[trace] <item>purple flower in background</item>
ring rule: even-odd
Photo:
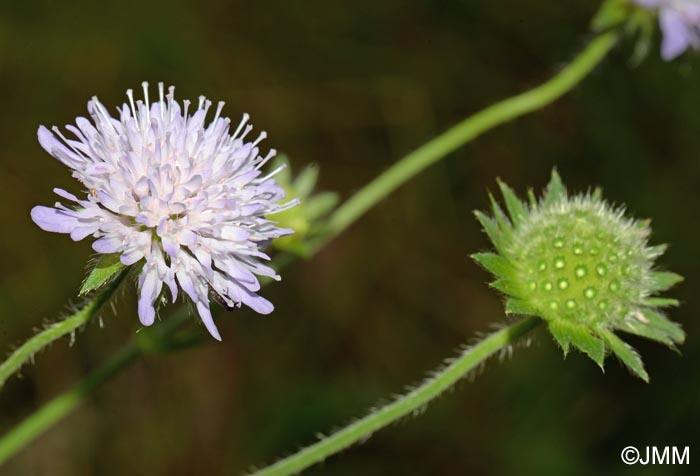
[[[700,48],[700,0],[633,0],[636,4],[649,9],[658,9],[660,26],[663,36],[661,48],[661,55],[664,60],[669,61],[682,54],[687,48],[691,47],[696,49]]]
[[[210,311],[209,294],[227,308],[239,307],[242,303],[262,314],[271,313],[274,305],[256,293],[260,288],[257,275],[280,279],[273,269],[261,262],[270,258],[259,249],[273,239],[293,232],[279,227],[265,217],[295,205],[297,200],[279,204],[286,194],[273,177],[281,168],[263,176],[261,169],[275,154],[274,149],[262,157],[257,144],[267,136],[263,131],[255,140],[245,141],[252,128],[246,113],[233,133],[229,132],[230,120],[220,116],[224,103],[219,101],[212,121],[204,125],[212,102],[201,96],[196,110],[188,114],[190,102],[185,100],[182,108],[174,98],[174,86],[164,96],[163,83],[159,84],[159,100],[149,104],[148,84],[143,82],[144,100],[134,102],[132,90],[126,91],[130,103],[122,105],[117,118],[112,117],[95,96],[87,104],[92,121],[78,116],[75,126],[65,126],[75,137],[67,138],[54,126],[53,133],[43,126],[38,129],[38,139],[43,148],[73,171],[72,175],[85,186],[85,197],[81,199],[62,189],[53,189],[57,195],[75,204],[70,208],[56,202],[55,208],[39,206],[32,208],[31,217],[42,230],[68,234],[76,241],[91,236],[97,239],[91,245],[96,252],[104,254],[118,253],[124,266],[145,260],[138,283],[139,291],[138,314],[143,325],[152,325],[156,313],[154,305],[166,284],[174,302],[180,288],[192,299],[204,324],[214,338],[221,340]]]

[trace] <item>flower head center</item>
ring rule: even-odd
[[[544,208],[538,213],[533,213],[528,222],[515,231],[513,251],[521,265],[519,271],[522,282],[526,284],[527,299],[547,319],[563,318],[575,321],[591,322],[602,321],[611,313],[623,315],[643,298],[641,291],[650,272],[644,246],[645,232],[614,214],[601,212],[598,205],[585,198],[581,198],[552,207]]]

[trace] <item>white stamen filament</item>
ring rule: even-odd
[[[276,149],[270,149],[270,150],[263,160],[262,160],[257,164],[255,168],[258,170],[262,167],[271,159],[276,156]]]
[[[147,130],[150,125],[150,108],[148,88],[148,82],[144,81],[143,83],[142,81],[142,86],[144,93],[144,98],[146,110],[145,117],[146,115],[146,122],[145,129]]]
[[[287,164],[282,164],[279,166],[270,173],[262,178],[256,179],[255,182],[258,183],[262,183],[269,179],[273,177],[278,173],[285,169],[287,166]]]
[[[241,130],[246,124],[248,121],[250,117],[248,113],[244,113],[240,122],[237,128],[233,134],[231,135],[231,139],[232,141],[236,139]]]

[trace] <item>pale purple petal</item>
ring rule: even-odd
[[[221,233],[222,238],[233,241],[245,241],[250,238],[251,234],[248,230],[239,227],[233,226],[224,226]]]
[[[37,132],[37,136],[40,144],[47,152],[71,168],[75,168],[83,161],[81,157],[67,147],[49,130],[44,126],[40,126]]]
[[[164,280],[165,284],[167,285],[169,289],[171,294],[171,298],[173,303],[177,300],[178,294],[178,289],[174,273],[172,269],[168,269],[165,275]]]
[[[61,233],[71,233],[79,224],[79,220],[69,212],[53,208],[41,206],[35,206],[31,211],[31,218],[40,228],[46,231]]]
[[[182,289],[193,301],[197,301],[199,299],[195,288],[195,284],[193,280],[187,271],[183,270],[178,270],[176,273],[177,281]]]
[[[690,46],[692,33],[690,27],[686,25],[683,17],[680,13],[670,9],[663,9],[659,15],[659,20],[663,35],[661,50],[662,58],[667,61],[674,59],[685,51]]]
[[[70,232],[70,236],[73,241],[80,241],[88,236],[93,235],[98,229],[98,225],[94,224],[87,226],[78,226]]]
[[[63,198],[73,202],[80,203],[81,201],[74,195],[61,188],[54,188],[53,191],[55,194]]]
[[[117,236],[107,236],[101,238],[97,240],[92,244],[92,248],[98,253],[109,254],[114,253],[120,251],[124,248],[123,239]]]
[[[217,327],[214,322],[208,303],[208,302],[199,301],[195,303],[199,315],[206,328],[209,332],[216,340],[221,341],[222,339],[219,332]]]
[[[176,258],[178,254],[180,249],[180,245],[178,244],[176,240],[168,236],[163,236],[162,239],[163,250],[171,257]]]
[[[162,288],[162,282],[159,277],[156,267],[150,263],[145,265],[140,280],[140,285],[138,307],[138,313],[141,323],[146,326],[152,325],[155,318],[155,313],[154,302],[157,298]]]
[[[130,266],[130,265],[134,264],[140,260],[145,256],[143,248],[138,247],[133,247],[126,250],[122,253],[120,257],[120,261],[126,266]]]
[[[273,304],[268,300],[252,292],[244,291],[242,302],[258,313],[266,315],[271,313],[274,309]]]
[[[196,243],[197,237],[195,233],[188,229],[183,229],[178,235],[179,240],[183,245],[191,247]]]

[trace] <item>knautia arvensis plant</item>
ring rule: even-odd
[[[649,221],[641,221],[626,217],[624,208],[612,206],[601,198],[600,190],[570,196],[555,170],[542,198],[538,200],[530,190],[527,203],[521,201],[505,183],[498,181],[505,203],[506,211],[491,197],[493,217],[477,211],[477,217],[495,247],[495,253],[480,253],[473,255],[474,259],[497,277],[492,285],[506,296],[506,311],[513,314],[537,316],[545,320],[552,335],[566,354],[573,347],[585,353],[602,368],[607,353],[612,352],[637,376],[648,382],[648,375],[637,352],[616,335],[614,331],[622,331],[654,340],[672,347],[684,341],[684,333],[678,325],[667,319],[660,308],[679,304],[676,300],[657,296],[682,280],[678,274],[656,270],[655,261],[666,249],[665,245],[649,246],[648,241],[650,233]]]
[[[212,219],[223,206],[235,212],[226,218],[233,221],[239,205],[242,217],[251,216],[272,239],[285,233],[279,228],[294,228],[298,239],[277,241],[276,246],[285,252],[275,264],[285,263],[288,257],[313,255],[404,183],[466,143],[500,125],[544,107],[572,89],[601,63],[622,36],[621,16],[614,14],[604,15],[596,38],[567,66],[543,84],[492,105],[467,118],[402,158],[359,190],[327,216],[332,199],[312,201],[312,171],[286,184],[284,173],[256,176],[271,156],[256,155],[261,138],[245,141],[247,115],[234,134],[228,134],[228,120],[222,119],[218,107],[213,122],[205,124],[206,109],[211,108],[205,99],[192,116],[174,100],[171,90],[149,106],[147,101],[125,104],[115,118],[95,99],[88,105],[93,124],[83,119],[67,129],[75,135],[67,140],[44,129],[39,133],[43,147],[69,167],[86,188],[80,199],[58,189],[58,194],[75,205],[37,208],[32,216],[42,228],[80,239],[93,235],[103,257],[83,285],[83,292],[103,287],[80,311],[33,336],[0,365],[0,385],[38,351],[87,322],[113,294],[119,279],[103,286],[123,266],[133,264],[137,271],[155,260],[157,275],[152,269],[141,281],[140,317],[145,324],[152,322],[157,304],[163,301],[163,288],[169,287],[174,299],[178,286],[192,296],[208,329],[218,336],[209,311],[209,296],[228,307],[238,302],[208,279],[208,266],[201,275],[197,264],[212,264],[213,273],[234,271],[224,279],[247,278],[245,299],[238,301],[267,312],[272,306],[257,295],[259,283],[239,268],[222,269],[216,261],[223,256],[195,254],[186,231],[179,250],[181,258],[195,265],[188,275],[197,280],[194,290],[185,268],[179,274],[172,266],[174,245],[170,237],[182,230],[178,223],[152,227],[153,220],[135,226],[132,207],[114,210],[108,192],[121,191],[120,185],[103,164],[89,164],[105,152],[119,151],[125,159],[158,164],[143,170],[157,188],[152,169],[159,168],[171,179],[172,164],[193,164],[203,173],[202,182],[176,180],[203,201],[187,202],[204,208],[172,206],[145,198],[144,192],[153,194],[151,184],[132,180],[126,184],[138,206],[172,221],[192,216]],[[605,355],[607,341],[618,342],[612,332],[624,322],[597,324],[594,319],[565,318],[545,310],[517,320],[463,349],[418,386],[314,444],[255,473],[259,476],[291,476],[354,444],[365,441],[376,431],[420,410],[483,363],[527,334],[549,316],[549,322],[562,321],[567,334],[550,325],[565,347],[602,348],[596,355]],[[77,408],[89,395],[123,369],[152,352],[184,348],[195,341],[182,332],[188,317],[187,309],[181,309],[161,324],[141,331],[101,367],[76,386],[59,395],[0,438],[0,465],[39,435]],[[534,290],[521,293],[516,284],[524,282],[507,249],[494,259],[484,258],[483,262],[501,276],[498,286],[511,295],[509,311],[525,314],[529,303],[535,313]],[[655,321],[649,311],[659,314],[657,307],[673,301],[659,301],[651,291],[639,299],[627,299],[631,326],[647,322],[656,326],[652,337],[672,345],[684,336],[678,327],[661,317]],[[489,228],[501,249],[510,242],[523,222],[541,212],[539,203],[521,204],[510,191],[507,204],[516,211],[509,220],[499,211]],[[150,242],[108,240],[98,244],[110,230],[98,226],[83,206],[84,201],[98,216],[105,208],[115,215],[125,214],[114,225],[130,225],[136,233],[150,227]],[[264,267],[262,249],[268,242],[259,235],[228,234],[236,250],[249,246],[248,271],[257,276],[276,273]],[[284,214],[287,205],[280,202],[284,191],[306,198],[306,205]],[[650,283],[655,279],[659,290],[677,280],[677,276],[654,274],[650,266],[644,270]],[[246,189],[251,193],[239,197],[238,203],[214,200],[219,192]],[[202,237],[218,239],[221,230],[215,221]],[[218,180],[206,180],[218,172],[221,181],[238,186],[218,188]],[[568,283],[562,292],[588,289]],[[179,157],[165,157],[164,151],[180,152]],[[215,152],[210,161],[205,160],[204,151]],[[617,352],[632,352],[620,343]],[[246,182],[236,174],[247,170]],[[241,168],[220,167],[221,161]],[[637,333],[648,331],[652,327],[637,327]],[[260,208],[246,207],[256,201]],[[126,172],[120,166],[116,175]],[[638,8],[647,17],[649,11]]]

